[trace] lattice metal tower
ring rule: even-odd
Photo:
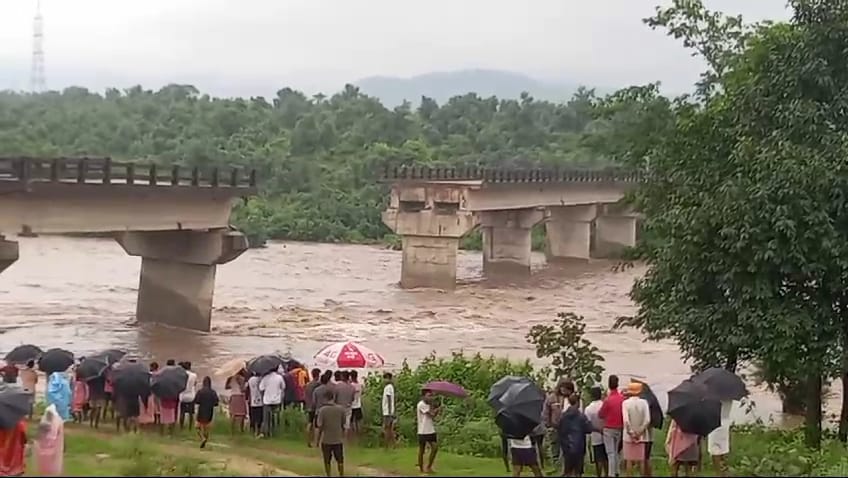
[[[46,91],[46,82],[44,61],[43,38],[44,40],[43,25],[43,18],[41,12],[41,0],[37,0],[36,11],[33,21],[33,45],[30,82],[31,91],[35,93]]]

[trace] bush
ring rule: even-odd
[[[467,356],[462,353],[454,353],[448,358],[440,358],[432,354],[426,358],[413,370],[406,361],[394,378],[396,398],[398,439],[407,443],[415,443],[417,433],[415,409],[421,395],[421,387],[430,381],[443,380],[455,383],[464,387],[470,396],[464,400],[441,398],[445,406],[437,422],[441,449],[467,455],[497,457],[501,454],[499,432],[494,422],[492,409],[486,401],[490,387],[498,380],[507,375],[525,376],[541,383],[542,377],[528,361],[516,362],[490,356],[486,358],[479,354]],[[364,390],[363,405],[366,418],[366,446],[379,444],[382,415],[381,406],[383,384],[381,374],[371,374],[366,378]]]

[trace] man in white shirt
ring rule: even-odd
[[[395,403],[395,390],[392,381],[393,379],[392,374],[387,372],[383,375],[384,383],[384,387],[382,395],[382,419],[385,448],[394,447],[395,439],[394,427],[396,414]]]
[[[249,407],[249,417],[251,430],[257,438],[260,436],[263,429],[262,427],[263,419],[263,398],[262,393],[259,388],[261,378],[254,373],[248,380],[247,384],[250,398]]]
[[[277,371],[273,371],[263,376],[259,383],[259,389],[262,394],[263,416],[263,434],[268,437],[272,436],[276,429],[279,419],[279,413],[283,400],[285,389],[285,380]]]
[[[179,425],[181,429],[184,427],[186,414],[188,416],[188,423],[189,429],[193,428],[194,421],[196,388],[197,382],[197,374],[190,370],[192,365],[190,361],[185,361],[180,364],[187,374],[187,380],[186,387],[179,397],[180,403],[180,408]]]
[[[727,476],[728,469],[727,462],[727,456],[730,452],[730,414],[732,406],[732,401],[722,401],[721,406],[721,426],[709,434],[707,438],[708,446],[708,451],[712,458],[715,471],[721,476]]]
[[[608,468],[608,461],[602,433],[593,431],[590,438],[591,450],[590,460],[595,464],[596,472],[596,476],[607,476]],[[598,416],[603,403],[602,396],[602,389],[599,387],[592,387],[589,392],[591,403],[585,408],[584,413],[592,425],[594,429],[602,430],[605,422]]]
[[[422,390],[422,398],[417,405],[417,428],[419,448],[418,451],[418,465],[420,472],[428,474],[433,473],[433,466],[438,450],[438,441],[434,422],[434,418],[439,414],[439,408],[433,403],[433,393],[429,390]],[[424,454],[429,444],[430,452],[427,466],[425,469],[423,461]]]

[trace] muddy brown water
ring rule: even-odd
[[[523,337],[532,325],[551,321],[558,311],[570,311],[586,317],[588,336],[606,358],[605,369],[623,376],[640,376],[650,382],[663,402],[666,391],[690,375],[674,342],[645,342],[639,331],[610,329],[617,317],[635,312],[627,291],[644,268],[615,271],[613,262],[600,260],[548,265],[541,253],[533,256],[533,276],[524,279],[488,281],[483,278],[481,254],[461,251],[458,260],[459,287],[451,292],[432,290],[403,290],[399,288],[401,252],[369,246],[273,242],[266,248],[247,251],[241,258],[218,268],[211,330],[208,334],[134,322],[140,258],[127,256],[113,240],[43,236],[36,238],[20,238],[20,260],[0,275],[0,351],[4,352],[21,343],[35,343],[43,347],[63,347],[83,355],[118,346],[149,359],[191,360],[200,373],[211,373],[215,366],[231,358],[286,350],[307,361],[324,343],[349,339],[361,342],[380,352],[393,367],[406,358],[414,362],[434,351],[442,355],[458,350],[537,360]],[[753,394],[757,416],[780,420],[778,402],[769,394],[757,389]],[[740,411],[736,418],[746,419]]]

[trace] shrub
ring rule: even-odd
[[[525,376],[537,381],[543,378],[528,361],[514,362],[493,356],[485,357],[479,354],[467,356],[462,353],[454,353],[448,358],[436,357],[434,353],[425,358],[415,369],[405,361],[400,371],[394,374],[396,400],[398,440],[408,443],[414,443],[417,435],[415,408],[421,396],[421,387],[430,381],[443,380],[455,383],[464,387],[470,396],[466,399],[439,398],[445,405],[437,423],[441,448],[457,453],[479,456],[499,456],[501,452],[498,429],[494,423],[492,410],[486,401],[491,386],[498,380],[507,375]],[[383,384],[381,374],[371,374],[366,378],[362,405],[367,419],[365,445],[369,446],[379,444],[381,425],[381,404]]]

